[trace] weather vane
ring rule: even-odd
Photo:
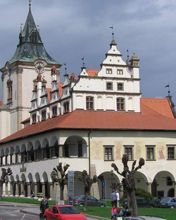
[[[108,28],[112,29],[112,40],[114,40],[114,27],[112,26]]]
[[[68,64],[64,63],[65,75],[67,75],[67,65]]]
[[[82,68],[85,68],[85,62],[83,61],[85,61],[84,58],[84,57],[81,58],[82,62]]]
[[[31,4],[32,0],[29,0],[29,7],[31,10]]]
[[[170,96],[170,85],[169,84],[164,87],[167,88],[168,88],[168,96]]]

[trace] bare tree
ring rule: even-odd
[[[59,184],[60,188],[60,200],[63,200],[64,198],[63,191],[64,193],[64,186],[67,185],[68,181],[67,175],[66,171],[67,171],[70,165],[68,164],[67,164],[63,166],[62,167],[62,163],[59,163],[58,167],[57,165],[55,169],[54,167],[53,170],[51,173],[51,178],[53,182],[57,182]]]
[[[115,163],[110,164],[119,175],[123,176],[122,183],[124,191],[125,192],[127,196],[128,206],[131,211],[132,216],[137,216],[137,205],[135,191],[135,184],[134,175],[137,171],[137,170],[141,169],[141,168],[145,163],[144,159],[142,158],[139,159],[139,162],[137,167],[136,164],[137,161],[135,160],[132,164],[131,171],[128,166],[128,162],[129,160],[127,155],[125,153],[122,158],[123,167],[123,171],[121,173]]]
[[[95,175],[91,178],[89,174],[88,174],[86,170],[83,170],[82,173],[82,178],[84,185],[84,191],[85,199],[85,203],[84,205],[86,210],[87,204],[87,196],[90,195],[90,192],[92,184],[98,181],[98,177]]]
[[[12,175],[12,170],[9,168],[6,169],[4,168],[1,169],[2,172],[0,180],[0,198],[2,198],[2,193],[3,183],[5,183],[6,179],[7,176],[10,175],[8,176]]]

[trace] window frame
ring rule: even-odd
[[[118,82],[117,85],[117,91],[124,91],[124,83],[120,82]],[[118,87],[121,86],[121,88]]]
[[[121,97],[117,97],[116,99],[116,103],[117,111],[125,111],[125,98]]]
[[[106,74],[112,74],[112,68],[106,68]]]
[[[41,120],[44,121],[47,119],[47,115],[46,112],[47,114],[46,109],[45,109],[41,111]]]
[[[104,149],[104,161],[114,161],[114,155],[113,148],[114,150],[114,145],[103,145]]]
[[[94,97],[92,96],[86,96],[86,110],[94,110]]]
[[[146,160],[149,161],[155,161],[155,145],[146,145]],[[152,156],[151,158],[151,154],[152,152]],[[151,149],[152,151],[153,152],[150,151]]]
[[[123,69],[117,69],[117,75],[123,75]]]
[[[134,160],[134,145],[124,145],[124,152],[128,156],[129,161],[133,161]],[[129,150],[131,151],[129,155]],[[130,156],[129,156],[130,155]]]
[[[106,90],[113,90],[113,82],[106,82]]]
[[[175,160],[175,145],[167,145],[167,160]],[[172,155],[173,156],[170,156],[171,154],[172,153],[168,151],[172,149],[173,150]]]

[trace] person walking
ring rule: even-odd
[[[40,217],[43,218],[43,216],[46,208],[47,209],[49,207],[48,202],[48,200],[46,196],[41,200],[40,207],[41,214],[40,212]]]
[[[116,191],[114,189],[111,195],[112,208],[114,205],[117,207],[117,198]]]
[[[119,191],[116,191],[117,203],[117,207],[119,207],[119,203],[120,197]]]

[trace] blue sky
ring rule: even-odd
[[[167,95],[167,89],[165,85],[170,84],[171,95],[176,99],[176,21],[176,0],[79,0],[32,0],[32,12],[36,23],[39,27],[42,39],[46,49],[51,56],[61,64],[66,63],[69,72],[79,73],[82,63],[81,58],[85,57],[86,68],[99,69],[107,51],[111,40],[111,31],[110,26],[114,26],[115,37],[119,49],[123,55],[123,57],[126,61],[126,51],[128,48],[130,55],[134,52],[140,57],[141,92],[144,97],[163,97]],[[0,7],[1,16],[0,23],[0,66],[3,67],[6,61],[10,59],[14,53],[18,42],[18,36],[21,24],[25,22],[28,11],[28,0],[0,0]],[[63,66],[60,73],[64,74]]]

